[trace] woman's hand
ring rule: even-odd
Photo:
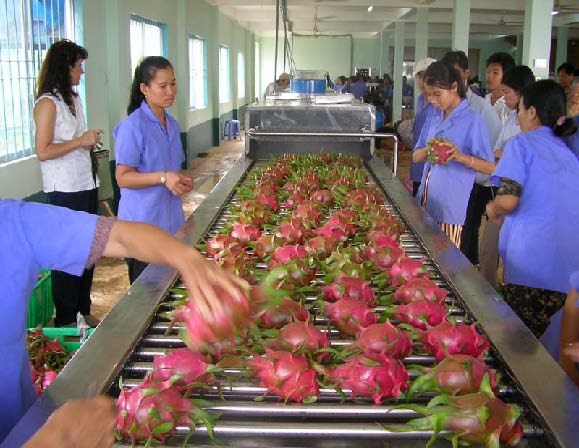
[[[87,150],[90,150],[101,141],[101,134],[105,131],[101,130],[89,130],[85,132],[77,139],[80,147],[82,147]]]
[[[35,435],[25,444],[24,448],[42,448],[50,446],[65,448],[92,448],[111,447],[114,441],[114,431],[116,423],[117,409],[112,399],[102,396],[89,399],[69,401],[55,411]]]
[[[242,300],[242,295],[248,291],[251,286],[244,280],[221,268],[213,262],[209,261],[193,248],[188,248],[188,255],[180,257],[177,268],[181,275],[181,277],[189,292],[189,297],[194,297],[199,310],[202,315],[207,317],[220,311],[222,307],[221,301],[216,292],[216,286],[238,300]]]
[[[165,186],[176,196],[181,196],[193,190],[193,180],[189,177],[177,172],[167,172],[166,177],[166,181]]]
[[[453,160],[459,163],[461,163],[465,165],[470,167],[471,157],[459,151],[458,147],[454,144],[454,143],[450,142],[448,143],[452,146],[448,149],[447,153],[449,157],[449,160]]]

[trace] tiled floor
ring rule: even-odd
[[[211,191],[218,182],[238,159],[243,156],[244,141],[222,141],[220,146],[213,148],[203,157],[196,158],[192,163],[189,174],[194,178],[195,189],[183,198],[185,216],[189,217],[197,207]],[[93,301],[92,312],[97,317],[102,319],[114,306],[129,286],[126,264],[122,261],[104,258],[96,266],[91,296]],[[409,175],[410,153],[405,152],[399,154],[399,166],[398,177],[403,178]],[[387,150],[377,152],[381,155],[388,154]]]

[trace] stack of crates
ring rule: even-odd
[[[30,298],[27,325],[28,328],[33,328],[40,326],[44,327],[52,318],[55,311],[52,293],[51,271],[47,270],[41,270],[38,282],[37,282]]]

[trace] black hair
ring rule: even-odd
[[[566,62],[562,64],[557,68],[557,75],[560,71],[564,71],[567,75],[574,75],[575,68],[572,63]]]
[[[41,68],[38,81],[37,98],[44,94],[56,95],[58,91],[62,96],[67,105],[73,107],[73,97],[78,95],[72,89],[70,74],[70,69],[80,60],[84,60],[88,58],[88,53],[86,49],[69,40],[65,39],[53,43],[47,52]]]
[[[524,65],[520,65],[512,68],[503,74],[502,84],[507,86],[519,93],[527,86],[535,82],[535,77],[533,72],[529,67]]]
[[[516,66],[514,59],[510,54],[503,52],[498,52],[493,54],[487,59],[486,63],[486,67],[493,63],[499,64],[502,68],[503,74],[507,71],[512,68]]]
[[[162,69],[173,68],[171,63],[166,58],[159,56],[149,56],[142,59],[135,69],[133,81],[132,83],[129,104],[127,108],[127,114],[129,115],[137,109],[138,109],[145,98],[140,88],[141,83],[149,85],[154,78],[157,70]]]
[[[557,124],[560,118],[566,116],[566,96],[563,87],[557,83],[551,80],[540,80],[525,87],[521,93],[523,103],[526,109],[534,107],[537,113],[538,118],[542,125],[552,128],[556,136],[563,137],[570,136],[578,130],[574,120],[567,118],[562,125]]]
[[[445,90],[451,90],[455,82],[457,86],[457,92],[460,98],[466,98],[466,90],[460,74],[458,70],[454,66],[438,61],[432,63],[427,69],[424,76],[424,81],[425,85],[438,87]]]
[[[344,84],[345,86],[346,81],[346,77],[342,75],[342,76],[337,77],[340,79],[340,80],[343,86]]]
[[[453,66],[459,66],[463,70],[468,70],[469,66],[468,59],[467,55],[462,51],[458,50],[459,51],[451,51],[446,53],[440,61],[444,63]]]

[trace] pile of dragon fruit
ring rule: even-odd
[[[54,380],[70,359],[70,355],[66,353],[65,347],[59,342],[58,338],[50,339],[44,335],[41,326],[33,330],[29,330],[27,336],[27,347],[29,355],[30,365],[30,369],[36,393],[41,396],[44,391]]]
[[[216,263],[247,279],[253,285],[249,294],[240,301],[222,293],[223,310],[210,321],[197,310],[194,298],[190,301],[185,290],[174,290],[182,297],[176,301],[172,319],[187,347],[172,350],[154,360],[153,370],[140,385],[131,389],[121,387],[119,399],[118,433],[121,438],[134,442],[165,442],[181,425],[192,429],[199,422],[210,430],[217,416],[204,410],[205,403],[191,397],[203,397],[203,391],[216,386],[225,390],[229,386],[221,369],[235,367],[266,390],[268,398],[286,402],[315,403],[322,389],[334,388],[346,402],[356,399],[372,405],[393,404],[420,412],[425,416],[394,427],[383,426],[385,431],[432,430],[434,441],[441,431],[455,443],[472,443],[492,447],[517,445],[522,436],[518,406],[504,403],[496,394],[499,382],[498,374],[483,361],[490,344],[473,325],[454,322],[447,310],[448,292],[433,283],[422,260],[407,257],[399,239],[405,227],[384,209],[384,194],[370,183],[358,157],[326,154],[283,157],[250,174],[249,186],[239,187],[229,209],[231,217],[221,232],[207,240],[201,248]],[[433,356],[437,362],[431,367],[410,365],[404,360],[412,354]],[[408,403],[409,398],[435,395],[424,407]],[[332,345],[335,337],[350,343]]]

